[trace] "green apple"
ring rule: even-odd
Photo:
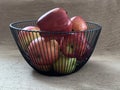
[[[63,56],[59,57],[59,58],[53,65],[54,71],[55,71],[61,74],[66,74],[71,73],[75,70],[76,66],[76,58],[70,58]]]

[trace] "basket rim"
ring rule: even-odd
[[[9,24],[9,27],[15,30],[20,30],[30,32],[36,32],[49,33],[77,33],[91,31],[102,30],[102,26],[97,23],[96,23],[89,21],[85,22],[87,23],[96,25],[97,28],[89,29],[82,31],[74,31],[66,32],[62,31],[64,32],[58,31],[53,32],[49,31],[47,31],[41,30],[43,31],[39,30],[41,31],[37,30],[23,30],[22,28],[18,28],[13,25],[25,22],[36,22],[38,20],[22,20],[24,21],[19,21],[13,22]]]

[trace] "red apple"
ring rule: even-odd
[[[40,31],[40,28],[36,26],[28,26],[24,28],[19,32],[18,37],[19,42],[23,49],[26,50],[28,47],[31,41],[40,36],[39,32],[29,32],[26,30],[31,30]]]
[[[58,54],[59,50],[58,42],[55,40],[46,41],[43,37],[40,37],[36,39],[31,42],[28,48],[28,54],[31,60],[31,62],[34,62],[40,65],[49,65],[53,63],[58,58]]]
[[[75,16],[71,18],[72,24],[72,29],[75,31],[82,31],[87,30],[87,25],[84,19],[80,16]]]
[[[64,38],[61,43],[60,46],[62,51],[65,56],[73,58],[81,56],[85,53],[87,46],[86,37],[85,37],[83,32],[79,33],[72,33],[69,35],[67,36],[69,37],[64,37]]]
[[[92,50],[94,49],[92,48],[91,47],[89,43],[87,43],[87,45],[85,53],[81,56],[79,54],[75,55],[77,56],[77,60],[79,61],[86,60],[88,59],[90,55]]]
[[[87,40],[85,34],[84,36],[84,32],[82,32],[80,36],[81,43],[79,43],[76,49],[76,51],[75,56],[80,59],[81,57],[81,60],[87,57],[86,55],[88,55],[88,53],[89,53],[91,49],[90,45]]]
[[[70,18],[68,16],[66,11],[62,8],[55,8],[47,12],[40,17],[37,22],[38,27],[40,27],[42,31],[48,31],[61,32],[61,31],[68,32],[72,30],[72,24]]]
[[[33,62],[32,64],[33,64],[36,69],[40,71],[47,72],[51,70],[52,66],[53,65],[41,65]]]
[[[50,34],[46,34],[45,37],[42,33],[42,35],[45,39],[45,40],[49,41],[50,40],[56,40],[58,43],[59,45],[61,41],[64,37],[62,36],[66,36],[62,34],[52,33]]]

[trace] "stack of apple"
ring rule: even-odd
[[[51,70],[53,70],[58,73],[65,74],[67,74],[72,72],[75,70],[77,63],[76,61],[81,59],[87,51],[89,46],[86,39],[86,36],[85,36],[83,31],[87,30],[87,25],[85,21],[79,16],[75,16],[71,18],[68,16],[66,11],[62,8],[55,8],[47,12],[43,15],[37,20],[36,26],[27,26],[20,31],[18,35],[18,39],[23,50],[28,53],[31,62],[35,68],[36,68],[41,71],[47,72]],[[25,31],[28,30],[30,31]]]

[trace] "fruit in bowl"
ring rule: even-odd
[[[64,38],[65,34],[60,34],[62,33],[58,34],[60,33],[48,33],[47,32],[39,34],[43,37],[44,37],[44,38],[46,41],[55,40],[59,43],[57,44],[60,44],[62,39]]]
[[[38,38],[37,38],[31,42],[29,46],[27,52],[28,50],[28,54],[31,60],[31,62],[34,62],[38,64],[39,65],[50,65],[58,59],[59,48],[58,43],[56,40],[53,40],[47,41],[43,38],[45,37],[40,37]]]
[[[51,70],[52,66],[53,65],[41,65],[36,63],[32,63],[33,65],[37,70],[45,72],[49,72]]]
[[[41,30],[46,31],[52,31],[56,32],[61,31],[68,32],[72,30],[72,24],[70,18],[68,16],[66,11],[62,8],[55,8],[51,10],[50,10],[44,14],[39,18],[37,22],[37,26],[41,28]]]
[[[82,33],[72,33],[66,37],[65,36],[60,45],[61,50],[65,56],[73,58],[75,58],[79,56],[79,57],[83,55],[86,51],[87,46],[88,44],[87,43],[86,36],[85,38],[84,33],[80,32]]]
[[[64,56],[60,56],[57,61],[53,64],[54,71],[61,74],[68,74],[74,71],[76,67],[76,58],[69,58]]]
[[[42,65],[51,65],[55,62],[56,62],[53,66],[55,70],[55,71],[63,73],[72,72],[75,66],[69,63],[77,62],[75,61],[77,60],[75,59],[80,58],[86,53],[88,45],[87,42],[86,37],[83,32],[77,33],[74,32],[72,31],[83,31],[87,30],[87,25],[85,21],[79,16],[75,16],[70,19],[66,11],[62,8],[55,8],[51,10],[50,10],[41,16],[39,18],[37,21],[37,25],[43,32],[40,33],[40,37],[32,41],[28,48],[28,53],[32,62],[36,62],[38,64],[36,64],[41,70],[41,66],[44,70],[44,66],[43,68]],[[62,52],[64,55],[64,57],[59,57],[59,52]],[[71,70],[69,70],[65,69],[65,71],[63,70],[64,68],[65,67],[69,67],[67,68]],[[70,32],[72,32],[74,33],[67,34]],[[62,70],[62,71],[59,71],[59,69],[63,69]],[[64,34],[60,34],[62,33],[66,33]],[[60,32],[62,32],[61,33],[57,33]],[[67,65],[69,66],[64,66]],[[59,48],[60,46],[60,50]],[[71,69],[70,67],[71,65]],[[57,69],[55,69],[56,67]],[[61,68],[60,67],[61,65]]]
[[[51,10],[50,10],[41,16],[39,18],[37,21],[37,26],[41,28],[41,31],[46,31],[50,33],[41,33],[41,37],[42,36],[46,39],[53,39],[53,38],[57,40],[59,44],[61,40],[65,34],[54,34],[49,32],[68,32],[72,31],[72,23],[66,11],[67,10],[65,10],[62,8],[55,8]]]
[[[23,28],[18,34],[18,40],[20,44],[23,49],[23,50],[27,50],[28,46],[29,46],[30,42],[36,38],[37,38],[41,35],[37,32],[28,32],[27,30],[31,30],[32,31],[32,30],[36,31],[40,31],[40,28],[36,26],[27,26]]]
[[[10,28],[13,34],[15,40],[20,50],[20,52],[22,48],[22,52],[21,52],[23,56],[29,64],[37,70],[41,72],[48,72],[45,74],[51,75],[52,72],[52,75],[62,75],[71,73],[78,70],[82,66],[86,63],[89,58],[91,54],[94,49],[95,44],[99,34],[100,30],[96,30],[96,32],[95,33],[93,29],[94,35],[90,30],[90,32],[86,30],[92,27],[92,29],[95,28],[99,29],[101,28],[97,28],[97,24],[90,23],[88,22],[86,23],[81,16],[75,16],[71,18],[69,18],[68,13],[62,8],[55,8],[47,12],[41,16],[39,18],[37,21],[28,21],[17,23],[11,24],[11,26]],[[24,26],[25,25],[30,25],[30,24],[35,26],[28,26],[20,30],[15,30],[17,29]],[[92,37],[96,38],[93,41]],[[18,34],[18,38],[16,38],[17,36]],[[92,50],[91,48],[92,46]]]
[[[71,18],[72,25],[72,29],[75,31],[83,31],[87,30],[87,25],[84,19],[80,16],[75,16]]]

